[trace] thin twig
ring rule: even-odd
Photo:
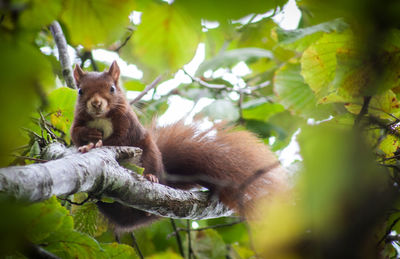
[[[41,118],[40,121],[41,123],[40,124],[43,130],[43,127],[49,135],[53,140],[58,139],[54,132],[51,131],[48,127],[46,122],[47,122],[42,113],[42,112],[39,111],[40,117]]]
[[[240,89],[239,94],[238,106],[239,110],[239,121],[241,122],[245,121],[243,119],[243,93]]]
[[[191,222],[189,218],[187,221],[187,229],[186,229],[188,237],[188,258],[191,259],[193,254],[194,257],[192,246],[191,239],[191,228],[190,224]]]
[[[159,75],[153,82],[145,87],[145,88],[134,100],[130,101],[130,106],[138,101],[152,89],[158,85],[158,84],[161,80],[163,76],[164,75]]]
[[[130,33],[127,37],[121,44],[121,45],[117,47],[114,51],[117,52],[119,52],[121,48],[125,46],[131,38],[133,34],[133,30],[131,29],[130,28]]]
[[[194,77],[188,73],[184,68],[183,71],[183,72],[191,78],[191,80],[198,83],[202,86],[213,89],[227,89],[227,87],[226,85],[216,84],[210,84],[206,82],[199,78],[195,77]]]
[[[170,221],[174,231],[173,233],[176,237],[176,238],[178,245],[179,251],[182,257],[184,258],[184,252],[181,238],[179,234],[179,231],[175,223],[175,220],[171,218]],[[169,234],[168,237],[166,238],[169,238]]]
[[[238,224],[239,224],[245,221],[244,219],[240,219],[240,220],[229,223],[219,224],[205,227],[193,229],[190,230],[193,231],[202,231],[210,229],[215,229],[219,228],[228,227]],[[175,235],[180,232],[187,232],[187,228],[175,228],[173,233],[170,234],[166,237],[168,238],[173,237],[171,236]]]
[[[88,196],[88,197],[81,202],[77,203],[79,202],[74,202],[66,198],[64,198],[58,197],[58,199],[65,201],[66,201],[71,204],[74,205],[80,206],[84,204],[89,201],[89,199],[93,198],[89,195]]]
[[[14,157],[23,159],[30,160],[40,163],[45,163],[49,161],[47,160],[46,160],[30,157],[27,156],[13,155]]]
[[[99,71],[98,67],[93,57],[92,51],[90,51],[89,54],[89,59],[92,65],[93,70],[95,71]]]
[[[359,126],[359,124],[361,120],[368,112],[368,107],[372,97],[370,96],[365,96],[364,98],[363,105],[360,111],[360,112],[355,119],[354,126],[355,127]]]
[[[136,252],[140,259],[144,259],[144,257],[138,245],[137,240],[133,232],[131,232],[131,236],[133,241],[133,247],[134,247]]]
[[[67,43],[61,27],[59,23],[55,20],[50,26],[50,30],[56,43],[59,55],[60,65],[61,63],[62,73],[66,84],[69,88],[76,89],[76,87],[73,76],[71,63],[69,58],[68,53]]]
[[[387,230],[382,238],[378,241],[377,246],[379,246],[381,242],[383,242],[388,236],[391,232],[394,226],[400,221],[400,217],[398,218],[392,222],[392,223]]]

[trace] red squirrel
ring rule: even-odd
[[[207,130],[201,130],[194,124],[186,125],[181,121],[168,126],[145,128],[139,121],[129,104],[119,84],[120,69],[114,60],[108,71],[100,72],[84,72],[79,65],[75,66],[74,75],[78,88],[78,97],[71,132],[72,143],[77,146],[81,152],[86,152],[92,148],[104,145],[109,146],[131,146],[140,147],[143,151],[141,161],[144,168],[144,175],[149,181],[158,182],[176,188],[187,189],[199,185],[206,187],[226,205],[238,211],[246,207],[259,197],[269,195],[285,186],[285,174],[274,155],[259,139],[250,132],[237,130],[219,125]],[[117,202],[111,203],[98,202],[99,210],[120,230],[130,230],[156,219],[157,217],[136,209],[124,206]]]

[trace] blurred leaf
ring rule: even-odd
[[[354,45],[351,32],[338,34],[336,33],[325,34],[318,40],[305,50],[301,59],[301,74],[304,78],[304,80],[314,92],[317,95],[318,99],[328,95],[332,90],[328,88],[335,77],[337,66],[336,54],[338,50],[345,47],[346,49],[350,48],[354,48]]]
[[[179,90],[179,93],[182,97],[193,100],[196,102],[202,98],[214,98],[214,96],[208,88],[203,87],[201,88],[193,86],[194,87],[186,87],[185,89]]]
[[[387,135],[381,142],[379,146],[379,149],[384,152],[386,158],[388,157],[392,157],[397,150],[399,149],[400,145],[399,138],[393,135]]]
[[[332,84],[332,88],[336,89],[339,96],[343,97],[344,100],[351,101],[351,98],[363,96],[370,96],[376,94],[381,94],[385,91],[400,85],[400,56],[397,50],[393,52],[376,53],[375,60],[368,60],[360,53],[355,50],[342,48],[337,55],[337,62],[338,66],[335,78]]]
[[[109,243],[101,244],[102,250],[103,248],[106,255],[105,258],[119,259],[132,258],[138,258],[138,257],[133,247],[128,245],[123,244],[119,244],[114,242],[115,243]]]
[[[135,9],[135,1],[131,0],[118,0],[120,1],[106,0],[99,1],[93,0],[84,1],[76,0],[65,1],[63,8],[62,20],[68,29],[68,34],[73,45],[83,45],[85,48],[90,49],[100,44],[108,45],[120,39],[129,23],[128,15]]]
[[[391,114],[396,116],[400,114],[400,103],[396,96],[396,95],[390,90],[378,95],[374,95],[371,99],[369,106],[369,114],[377,117],[384,118],[392,118]],[[345,106],[348,111],[354,114],[358,114],[361,110],[362,104],[362,100],[363,99],[359,98],[357,103],[346,103]]]
[[[197,77],[202,75],[208,70],[216,70],[222,67],[231,67],[235,65],[241,61],[247,62],[251,62],[261,58],[273,58],[273,54],[269,51],[264,49],[256,48],[244,48],[240,49],[237,49],[225,51],[215,57],[205,61],[200,65],[196,72]]]
[[[29,156],[34,158],[40,156],[41,151],[40,148],[39,143],[37,141],[33,141],[35,142],[33,143],[29,152]]]
[[[54,77],[52,73],[51,66],[47,59],[41,54],[39,50],[34,48],[31,44],[27,44],[24,40],[18,41],[18,39],[8,40],[4,34],[0,34],[0,54],[2,62],[0,62],[0,74],[3,92],[0,96],[0,110],[4,111],[0,117],[1,121],[0,134],[0,166],[4,166],[11,162],[11,150],[22,145],[26,144],[26,139],[22,138],[19,129],[27,124],[29,120],[29,116],[35,108],[40,105],[39,97],[48,89],[54,85]]]
[[[128,81],[124,81],[123,86],[127,91],[142,91],[144,90],[146,85],[141,82],[142,81],[136,80],[130,80]]]
[[[243,2],[239,0],[221,0],[217,1],[209,0],[200,1],[192,0],[176,0],[174,4],[179,5],[185,8],[189,14],[197,17],[202,18],[213,21],[214,20],[224,21],[228,19],[238,19],[250,14],[255,13],[264,13],[279,6],[283,6],[286,2],[286,0],[263,1],[264,0],[250,0],[243,4]]]
[[[306,226],[304,217],[299,207],[281,199],[275,198],[274,199],[262,202],[259,209],[262,216],[259,220],[251,221],[249,222],[253,239],[253,244],[258,254],[264,258],[298,258],[290,248],[294,246],[305,230]]]
[[[170,221],[168,220],[161,220],[163,221],[158,221],[152,224],[146,228],[142,228],[135,230],[135,236],[143,254],[147,257],[154,254],[164,254],[160,252],[173,248],[176,253],[178,253],[177,240],[173,237],[168,239],[167,236],[173,232]],[[131,244],[131,239],[127,242],[123,238],[122,240],[124,243]],[[174,254],[173,256],[177,256],[174,253],[169,252],[166,254]]]
[[[53,126],[62,131],[66,134],[66,140],[69,141],[70,139],[70,132],[69,130],[73,121],[74,115],[74,110],[75,104],[77,97],[77,91],[66,87],[62,87],[51,92],[48,97],[49,104],[46,108],[46,110],[50,115],[50,119]]]
[[[58,16],[62,9],[62,2],[59,0],[32,0],[27,4],[27,8],[22,12],[19,21],[23,29],[38,30],[51,24],[55,20],[56,20]]]
[[[313,26],[298,29],[294,30],[285,30],[277,27],[276,31],[279,43],[283,46],[287,48],[301,52],[305,50],[310,44],[314,42],[321,37],[324,33],[328,33],[336,31],[340,33],[347,29],[349,26],[345,23],[343,19],[339,18],[332,21],[327,22]]]
[[[67,210],[61,206],[55,197],[53,197],[46,201],[40,203],[34,204],[30,206],[25,208],[26,214],[29,214],[28,219],[30,222],[29,226],[26,230],[27,235],[28,235],[30,240],[34,243],[38,243],[43,242],[43,240],[49,237],[51,233],[55,232],[65,224],[64,222],[68,214]]]
[[[261,99],[254,99],[250,101],[243,103],[242,109],[243,118],[249,120],[249,119],[256,120],[266,121],[267,120],[273,115],[280,112],[284,111],[284,107],[281,104],[273,103],[268,102],[268,100],[264,98],[259,98]]]
[[[320,119],[327,118],[329,113],[327,112],[330,107],[325,105],[317,105],[317,101],[315,96],[308,85],[305,83],[303,78],[300,74],[300,64],[292,64],[288,63],[280,68],[276,73],[274,80],[274,88],[279,98],[281,104],[285,106],[285,108],[294,113],[300,115],[304,117],[309,117],[309,116]]]
[[[287,111],[273,115],[269,120],[269,124],[273,125],[273,131],[275,136],[277,137],[272,145],[272,150],[274,151],[281,150],[287,146],[290,142],[293,135],[298,129],[306,123],[306,119],[299,116],[294,115]]]
[[[239,112],[237,107],[230,101],[220,99],[222,100],[216,100],[209,105],[205,107],[202,111],[205,115],[210,117],[212,120],[216,120],[220,119],[230,121],[234,121],[238,119],[239,119]]]
[[[268,122],[256,120],[246,120],[245,123],[246,129],[251,131],[261,138],[268,138],[276,134],[278,138],[282,138],[285,136],[285,132],[281,129]]]
[[[75,205],[73,205],[73,217],[75,225],[75,229],[83,233],[89,234],[93,237],[97,230],[96,222],[97,224],[98,211],[95,203],[91,202],[87,202],[84,204],[79,206]]]
[[[224,242],[219,234],[214,229],[208,229],[200,232],[192,232],[194,240],[192,244],[193,252],[197,258],[208,258],[212,259],[217,258],[225,258],[226,252],[226,247]]]
[[[212,229],[215,230],[220,236],[226,244],[233,244],[238,242],[241,244],[246,244],[247,246],[248,238],[247,231],[245,223],[241,223],[230,226],[216,228]],[[228,224],[236,221],[239,219],[227,217],[221,217],[223,218],[208,219],[210,220],[203,221],[199,221],[200,224],[205,223],[207,224],[201,225],[201,227],[211,226],[215,226],[223,224]]]
[[[200,21],[194,19],[186,12],[174,4],[173,5],[157,3],[149,5],[148,9],[144,10],[138,29],[134,32],[133,37],[123,49],[121,55],[125,58],[139,64],[141,68],[148,68],[152,70],[157,74],[168,72],[174,72],[190,61],[193,57],[200,41]]]
[[[182,259],[182,257],[178,254],[170,250],[167,250],[167,251],[159,253],[156,254],[151,256],[145,258],[154,259]]]
[[[381,216],[375,212],[390,206],[393,195],[388,180],[389,175],[385,168],[377,164],[369,146],[354,134],[360,134],[351,130],[353,128],[345,129],[334,127],[328,122],[317,126],[309,127],[303,127],[301,133],[298,138],[305,167],[299,185],[302,200],[301,205],[313,229],[312,234],[326,240],[320,244],[326,247],[333,247],[340,248],[341,253],[352,250],[357,246],[358,254],[361,250],[361,246],[366,245],[367,251],[372,251],[367,239],[372,236],[376,224],[381,224]],[[364,216],[358,220],[348,219],[348,214]],[[372,199],[375,203],[374,209],[369,206]],[[339,246],[334,240],[340,240]],[[363,229],[362,233],[356,231]]]
[[[230,254],[230,258],[251,258],[255,256],[254,251],[253,251],[249,248],[246,246],[241,246],[238,244],[234,244],[231,246],[233,251],[230,253],[234,253],[232,254]]]

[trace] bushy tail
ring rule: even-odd
[[[268,196],[286,187],[286,175],[275,156],[258,138],[248,131],[239,131],[221,124],[206,130],[200,130],[197,124],[185,125],[182,121],[163,127],[153,128],[152,133],[161,152],[166,172],[165,184],[180,188],[189,188],[193,186],[193,182],[206,187],[219,197],[225,204],[239,211],[257,198]]]

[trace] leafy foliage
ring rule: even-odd
[[[149,123],[155,115],[162,117],[173,109],[178,95],[191,106],[188,117],[197,116],[213,121],[226,120],[255,133],[288,163],[287,148],[298,144],[302,161],[292,180],[295,203],[282,197],[261,204],[262,218],[249,226],[244,223],[221,227],[232,222],[231,218],[196,221],[191,227],[208,228],[201,231],[187,229],[186,221],[177,221],[183,248],[183,255],[188,258],[251,258],[257,254],[269,258],[353,258],[398,257],[399,233],[398,197],[399,175],[400,58],[399,5],[396,1],[323,1],[307,0],[297,1],[302,16],[297,29],[289,30],[282,28],[274,15],[281,12],[286,0],[215,1],[177,0],[170,2],[154,0],[53,1],[23,0],[0,3],[0,73],[3,90],[1,95],[0,166],[40,162],[41,149],[52,141],[70,142],[69,130],[72,121],[76,91],[65,88],[59,63],[55,57],[55,44],[48,27],[54,19],[61,22],[67,41],[77,55],[74,60],[88,69],[101,70],[109,65],[92,50],[99,49],[117,52],[122,59],[136,65],[144,74],[143,78],[133,78],[123,71],[122,84],[129,94],[140,91],[158,75],[164,74],[164,82],[153,90],[134,108],[142,121]],[[0,196],[0,231],[7,234],[0,238],[0,256],[22,257],[28,243],[36,245],[63,258],[130,258],[135,256],[132,237],[127,235],[121,237],[122,244],[113,243],[114,236],[101,219],[92,200],[80,206],[54,199],[27,206]],[[175,231],[167,219],[135,231],[136,241],[147,258],[180,258],[181,252],[174,235],[168,236]],[[205,54],[198,65],[185,66],[195,56],[201,56],[202,48]],[[141,17],[139,22],[134,20],[135,15]],[[76,201],[84,200],[77,194]]]

